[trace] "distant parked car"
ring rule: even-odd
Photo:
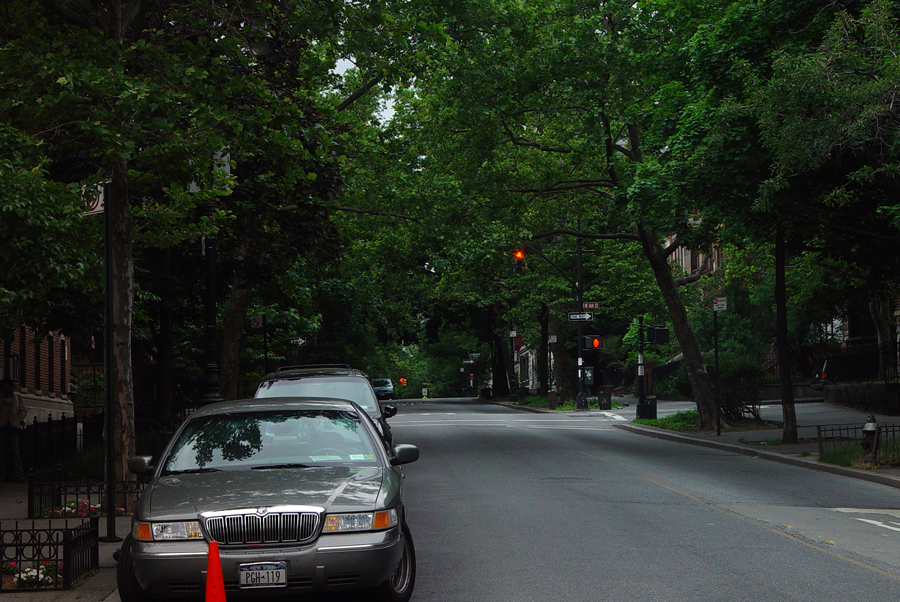
[[[874,381],[879,379],[879,354],[877,346],[861,346],[837,352],[828,353],[818,369],[814,373],[810,385],[815,390],[822,390],[825,385],[847,382],[857,382]]]
[[[282,367],[264,377],[255,393],[254,398],[275,397],[324,397],[350,400],[362,407],[376,423],[389,448],[392,442],[392,435],[387,419],[395,415],[397,411],[396,407],[388,405],[382,406],[367,375],[344,364],[334,365],[307,365]]]
[[[372,385],[378,399],[382,399],[391,400],[395,398],[395,388],[390,378],[378,378],[372,380]]]
[[[314,594],[367,589],[375,601],[407,602],[412,594],[416,573],[415,552],[403,502],[401,465],[417,460],[419,452],[413,445],[394,445],[391,455],[383,448],[376,426],[360,406],[345,400],[268,398],[210,404],[196,410],[181,426],[158,461],[146,455],[129,459],[130,471],[150,478],[134,511],[131,530],[116,555],[118,592],[122,602],[142,602],[187,597],[202,600],[205,592],[209,541],[217,541],[227,597],[258,600],[287,596],[300,600]]]

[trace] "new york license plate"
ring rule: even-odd
[[[279,587],[285,587],[287,583],[287,579],[286,562],[281,561],[279,562],[264,562],[243,564],[239,565],[239,587],[244,588]]]

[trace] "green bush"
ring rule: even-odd
[[[635,419],[634,423],[676,431],[687,432],[699,430],[700,426],[700,418],[698,410],[687,410],[670,415],[660,419]]]

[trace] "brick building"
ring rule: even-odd
[[[49,414],[58,419],[62,414],[72,415],[73,406],[68,396],[70,388],[71,367],[70,362],[70,341],[61,333],[51,333],[47,335],[38,335],[28,327],[23,326],[6,335],[0,346],[0,358],[4,376],[13,380],[19,393],[29,410],[27,421],[30,423],[35,417],[43,421]]]

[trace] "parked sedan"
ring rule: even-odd
[[[409,601],[415,581],[415,552],[403,505],[400,465],[417,460],[419,452],[413,445],[395,445],[390,456],[381,443],[377,428],[362,408],[347,400],[270,398],[212,404],[199,409],[181,425],[158,462],[145,455],[130,459],[129,468],[135,473],[152,475],[135,509],[131,528],[117,556],[119,594],[123,602],[186,597],[203,598],[209,541],[218,542],[227,598],[258,599],[280,595],[302,597],[307,594],[354,589],[369,589],[374,600]]]
[[[397,414],[397,407],[389,405],[382,406],[367,375],[346,365],[310,365],[281,367],[274,372],[265,376],[254,394],[254,398],[277,397],[325,397],[351,400],[363,408],[377,425],[388,447],[392,445],[392,435],[387,419]]]

